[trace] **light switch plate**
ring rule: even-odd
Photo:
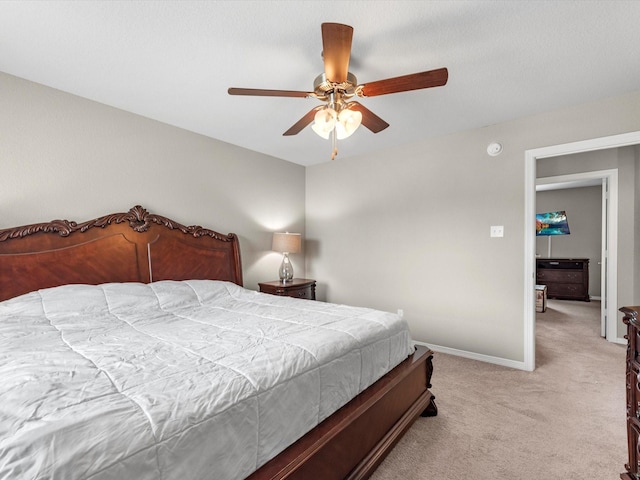
[[[490,229],[490,236],[493,237],[503,237],[504,235],[504,226],[491,226]]]

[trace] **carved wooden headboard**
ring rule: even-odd
[[[98,284],[112,282],[148,282],[164,280],[210,279],[230,281],[242,286],[242,272],[238,237],[232,233],[225,235],[197,226],[186,226],[162,216],[151,214],[139,205],[124,213],[115,213],[82,223],[61,220],[0,230],[0,301],[35,290],[67,284]]]

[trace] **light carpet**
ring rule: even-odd
[[[536,480],[564,480],[575,478],[594,480],[611,480],[619,478],[627,458],[625,390],[625,346],[608,342],[600,337],[599,302],[549,300],[546,313],[536,313],[536,369],[532,373],[439,353],[434,356],[433,392],[439,409],[438,417],[418,419],[373,475],[371,480],[412,479],[448,480],[453,479],[496,480],[505,479]]]

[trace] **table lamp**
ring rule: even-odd
[[[281,265],[279,269],[279,277],[281,282],[285,283],[293,279],[293,268],[289,258],[289,253],[296,253],[300,252],[301,244],[301,234],[297,233],[273,233],[272,250],[283,253],[283,257]]]

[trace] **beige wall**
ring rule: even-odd
[[[390,311],[403,309],[415,339],[433,345],[516,362],[524,361],[524,221],[533,221],[524,217],[525,180],[524,159],[526,150],[640,130],[640,91],[628,95],[546,113],[484,128],[432,139],[363,157],[337,161],[306,168],[307,273],[320,283],[320,296],[330,301],[367,305]],[[500,141],[505,149],[499,157],[489,157],[485,148],[492,141]],[[504,225],[504,238],[489,238],[490,225]],[[356,133],[362,138],[370,133],[364,131]]]
[[[270,250],[273,230],[304,231],[304,167],[240,148],[11,76],[0,73],[0,228],[47,221],[59,218],[82,221],[106,214],[125,211],[137,204],[187,225],[198,224],[224,233],[233,232],[240,236],[245,287],[257,290],[257,282],[276,279],[281,256]],[[291,255],[296,274],[304,275],[303,254]]]

